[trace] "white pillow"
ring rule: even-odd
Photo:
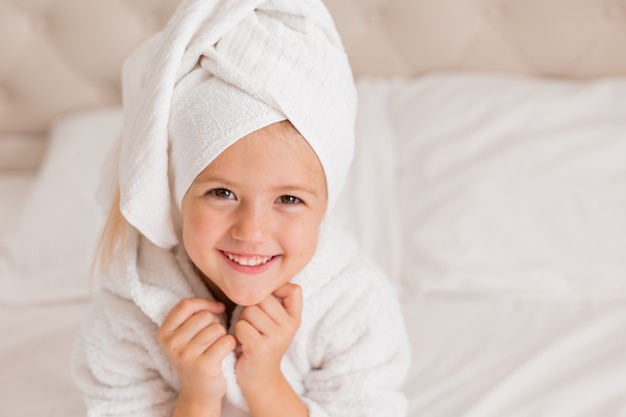
[[[45,141],[43,135],[33,134],[12,134],[2,133],[0,136],[0,171],[24,170],[33,171],[38,167],[45,151]]]
[[[100,172],[105,158],[116,141],[121,128],[122,112],[117,108],[108,108],[77,113],[58,121],[51,129],[47,151],[34,183],[15,225],[0,241],[0,302],[12,303],[60,301],[89,295],[91,286],[90,271],[96,245],[105,217],[103,209],[94,199],[100,180]]]
[[[388,275],[391,281],[396,285],[400,284],[402,261],[401,239],[398,219],[399,213],[396,201],[396,145],[386,109],[389,88],[386,83],[362,83],[358,81],[357,85],[358,99],[358,108],[355,133],[356,139],[354,159],[341,195],[335,208],[334,213],[355,236],[364,252],[370,256]]]
[[[626,297],[626,79],[606,79],[593,82],[562,81],[490,74],[440,73],[413,80],[371,81],[360,82],[360,90],[387,87],[386,113],[378,118],[391,118],[397,145],[399,181],[393,203],[400,207],[405,262],[403,283],[407,288],[434,291],[472,291],[512,295],[571,298]]]

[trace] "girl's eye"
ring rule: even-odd
[[[285,195],[278,198],[278,202],[282,204],[298,204],[302,202],[300,199],[294,196],[286,195]]]
[[[210,191],[209,194],[217,198],[222,199],[233,199],[234,195],[230,190],[222,188],[218,188]]]

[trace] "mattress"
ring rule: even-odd
[[[626,155],[626,81],[610,80],[585,84],[481,74],[438,74],[418,79],[359,80],[358,143],[353,167],[335,214],[355,233],[364,251],[383,267],[398,290],[412,346],[412,364],[404,389],[409,399],[409,417],[626,417],[626,217],[626,173],[623,162]],[[111,184],[100,182],[102,170],[110,169],[109,153],[114,147],[121,123],[120,108],[103,108],[72,114],[57,122],[50,133],[47,152],[38,172],[0,172],[0,333],[0,415],[20,417],[80,417],[86,412],[80,395],[73,383],[69,366],[72,344],[97,283],[89,279],[94,248],[104,220],[105,201],[111,196]]]

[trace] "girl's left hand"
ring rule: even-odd
[[[236,366],[237,380],[244,393],[259,390],[263,390],[282,377],[280,366],[282,358],[300,325],[302,308],[302,292],[299,285],[288,283],[278,289],[259,304],[244,308],[235,327],[235,335],[241,346],[241,353]]]

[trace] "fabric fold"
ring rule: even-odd
[[[181,299],[195,297],[214,299],[195,271],[182,246],[178,245],[174,250],[167,250],[157,246],[131,228],[127,236],[127,250],[124,255],[125,262],[117,264],[103,280],[104,289],[130,300],[154,323],[155,328],[161,325],[168,313]],[[302,286],[304,299],[314,297],[333,279],[341,274],[354,260],[358,253],[357,243],[333,218],[327,218],[321,227],[318,246],[312,262],[291,281]],[[249,408],[241,390],[238,385],[235,371],[236,353],[231,351],[222,362],[222,371],[227,384],[227,392],[228,406],[247,412]],[[241,309],[239,305],[233,315],[229,332],[234,334],[234,324]],[[162,357],[163,362],[158,365],[167,370],[170,366],[166,358]],[[226,326],[226,318],[222,315],[222,323]],[[174,386],[179,384],[176,379]]]

